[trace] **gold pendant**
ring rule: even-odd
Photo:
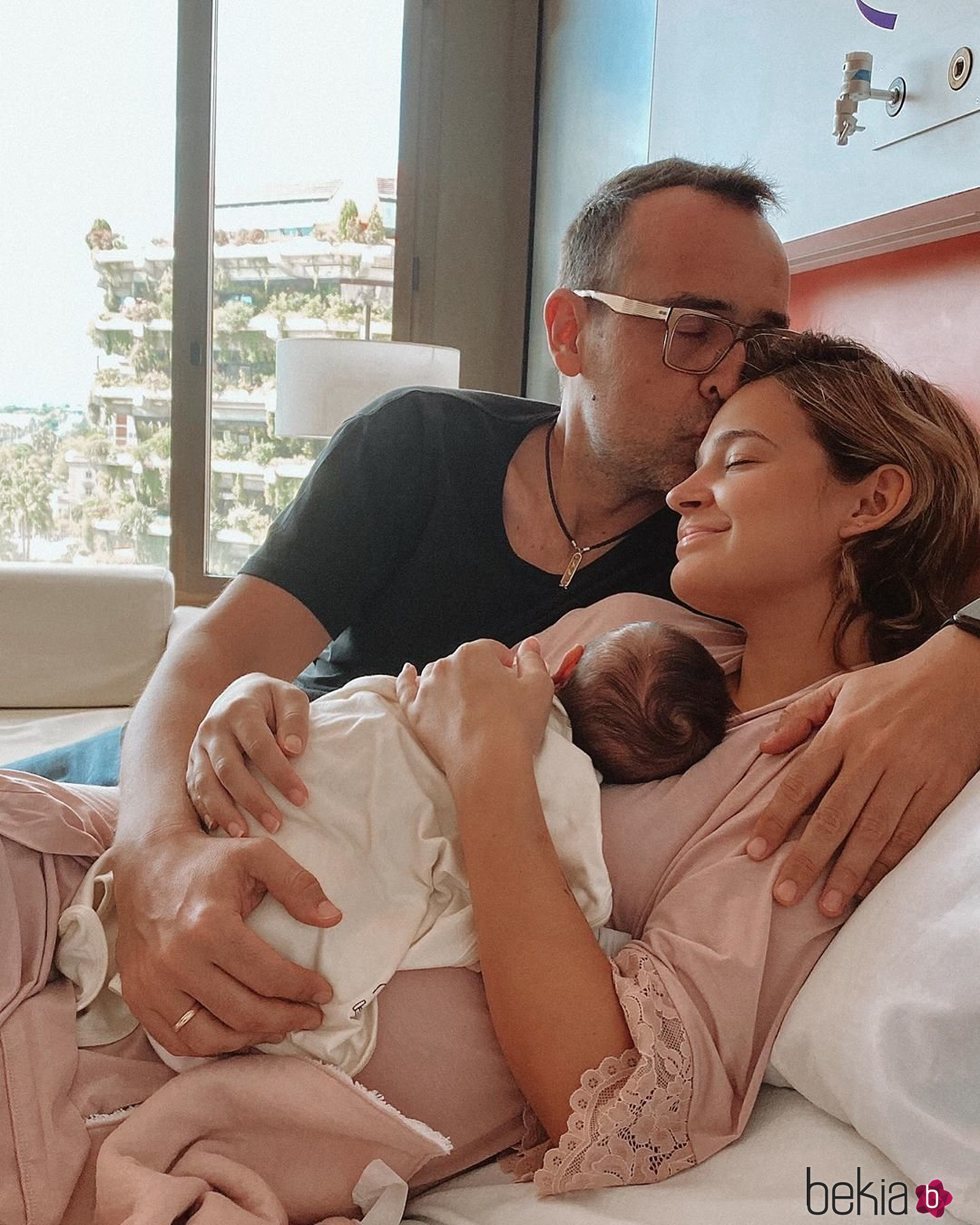
[[[567,589],[571,582],[583,558],[584,554],[582,549],[576,548],[569,561],[560,581],[560,588]]]

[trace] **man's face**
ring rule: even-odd
[[[580,369],[580,411],[602,469],[627,493],[669,489],[693,471],[695,452],[719,406],[736,388],[745,351],[741,343],[708,375],[687,374],[666,367],[662,358],[666,324],[654,320],[617,314],[598,302],[582,302],[586,319],[578,338]],[[785,255],[773,230],[761,217],[709,193],[681,187],[659,190],[633,202],[617,243],[615,284],[585,286],[664,306],[685,305],[714,312],[740,324],[786,325],[789,279]]]

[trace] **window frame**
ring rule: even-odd
[[[206,605],[219,595],[231,579],[207,573],[207,551],[210,511],[210,482],[212,305],[214,208],[214,150],[218,0],[178,0],[174,225],[171,436],[170,570],[174,575],[177,603]],[[402,109],[400,147],[404,145],[407,131],[413,143],[418,139],[418,124],[405,121],[416,110],[421,73],[409,68],[420,63],[423,5],[416,0],[406,0],[404,13]],[[399,286],[399,256],[403,238],[409,264],[407,294],[394,291],[392,338],[409,336],[412,305],[411,232],[413,209],[398,218],[395,285]]]
[[[392,339],[458,346],[462,352],[462,385],[522,395],[526,378],[541,0],[506,0],[491,9],[458,5],[455,0],[404,0],[402,69]],[[172,353],[170,559],[178,603],[204,605],[218,596],[229,580],[206,572],[210,493],[211,350],[217,0],[178,0]],[[484,92],[479,98],[482,143],[456,120],[462,103],[473,98],[471,81],[483,72]],[[479,184],[478,173],[485,157],[490,157],[497,190],[460,195],[460,183]],[[474,233],[506,233],[506,243],[453,245],[463,223]],[[487,301],[496,306],[488,327]],[[487,79],[500,83],[492,98]]]
[[[206,573],[210,472],[211,350],[211,296],[213,253],[213,196],[215,86],[215,40],[217,0],[178,0],[172,353],[170,559],[178,604],[207,604],[221,593],[228,580]]]

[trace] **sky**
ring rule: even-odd
[[[103,306],[85,237],[95,217],[104,217],[131,245],[172,233],[175,128],[176,0],[47,0],[42,4],[3,4],[0,24],[0,405],[86,404],[97,352],[88,336],[88,326]],[[255,197],[277,183],[295,186],[342,178],[353,183],[396,174],[403,0],[219,0],[215,193],[224,201]]]

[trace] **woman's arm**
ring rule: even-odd
[[[554,1141],[565,1131],[570,1099],[585,1072],[632,1047],[633,1042],[614,988],[611,970],[565,880],[543,816],[532,765],[550,710],[553,686],[534,642],[521,645],[513,668],[507,665],[512,653],[496,644],[483,642],[462,646],[452,657],[425,668],[420,679],[408,666],[398,679],[399,699],[427,750],[444,768],[457,805],[460,835],[471,890],[485,989],[496,1035],[516,1082]]]
[[[571,1094],[578,1088],[583,1073],[598,1066],[606,1056],[620,1054],[634,1045],[613,984],[610,967],[567,884],[543,817],[531,761],[486,754],[454,788],[465,863],[470,883],[484,985],[495,1032],[516,1082],[555,1144],[566,1128]]]

